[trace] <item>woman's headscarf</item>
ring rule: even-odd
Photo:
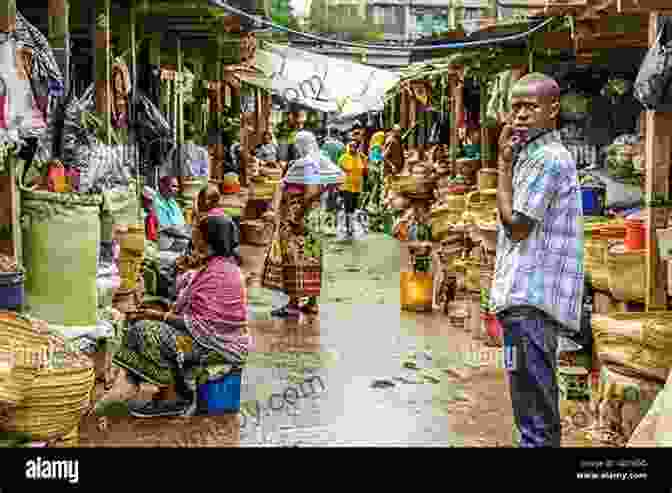
[[[342,170],[321,152],[316,138],[310,131],[301,131],[296,134],[294,145],[298,159],[291,164],[284,179],[285,184],[306,185],[333,185],[342,183],[344,178],[344,174]]]

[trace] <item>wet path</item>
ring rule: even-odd
[[[322,295],[320,317],[292,322],[269,320],[269,306],[274,297],[271,292],[257,288],[250,291],[251,312],[257,321],[253,325],[256,347],[247,369],[242,394],[246,417],[241,422],[241,445],[357,446],[458,446],[476,444],[460,428],[459,413],[474,408],[474,399],[469,398],[466,380],[478,364],[473,355],[469,335],[453,329],[439,315],[420,315],[401,313],[399,307],[399,280],[400,248],[396,240],[376,234],[363,242],[352,245],[332,244],[325,261],[327,286]],[[420,370],[402,368],[410,352],[427,350],[431,358],[419,357],[416,362],[419,367],[435,368],[426,378]],[[504,430],[510,430],[510,411],[503,412],[498,402],[497,419]],[[500,387],[499,393],[506,393],[502,372],[494,372]],[[449,373],[439,369],[453,368],[458,371]],[[377,388],[371,387],[375,380],[382,380]],[[494,435],[489,441],[494,444],[498,439]]]
[[[256,342],[243,375],[242,416],[134,419],[123,408],[107,415],[105,427],[101,428],[100,417],[87,416],[80,427],[81,447],[139,446],[144,447],[272,446],[510,446],[512,434],[511,406],[503,372],[497,369],[492,350],[474,344],[470,334],[450,326],[440,314],[413,314],[399,311],[400,243],[380,234],[354,245],[332,245],[325,261],[327,271],[319,316],[296,321],[270,320],[271,304],[283,302],[272,291],[250,287],[251,331]],[[261,269],[264,248],[244,246],[245,272]],[[408,357],[411,352],[427,353],[431,356]],[[145,397],[151,396],[151,388],[146,388]]]

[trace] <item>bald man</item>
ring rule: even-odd
[[[504,344],[514,416],[522,447],[560,447],[561,427],[556,376],[558,339],[559,334],[570,336],[579,331],[581,315],[584,280],[583,265],[583,223],[581,197],[575,162],[555,129],[559,108],[560,88],[554,80],[542,74],[534,73],[521,78],[514,86],[511,93],[511,125],[504,130],[500,143],[497,201],[500,220],[497,254],[491,301],[504,332]]]

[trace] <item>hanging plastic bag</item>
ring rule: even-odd
[[[634,86],[634,96],[644,107],[650,110],[660,110],[665,105],[669,105],[672,101],[672,42],[669,38],[670,23],[668,20],[659,31],[654,45],[649,49],[640,67]]]
[[[352,218],[353,224],[353,238],[356,240],[363,240],[368,235],[369,231],[369,220],[368,213],[365,211],[360,209],[355,211]]]

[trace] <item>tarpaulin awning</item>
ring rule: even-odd
[[[384,106],[385,93],[398,82],[400,76],[391,72],[352,62],[333,58],[285,46],[266,43],[256,53],[256,67],[264,77],[243,77],[242,81],[266,88],[290,101],[321,111],[338,113],[343,116],[381,110]],[[268,79],[263,82],[259,79]]]

